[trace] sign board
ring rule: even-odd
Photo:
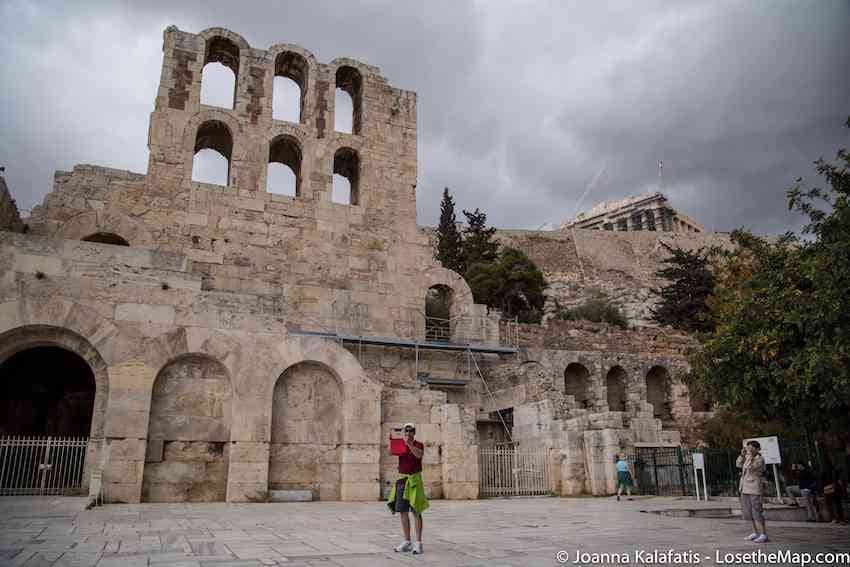
[[[745,447],[747,443],[752,440],[757,441],[760,445],[760,452],[766,465],[773,464],[781,464],[781,458],[778,439],[775,435],[770,437],[766,437],[746,439],[744,440],[743,445]]]
[[[694,469],[705,469],[704,458],[704,454],[700,453],[692,453],[692,460]]]

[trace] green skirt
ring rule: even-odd
[[[617,486],[624,488],[633,488],[633,483],[631,475],[628,471],[618,471],[617,478]]]

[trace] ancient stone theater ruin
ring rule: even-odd
[[[322,64],[302,47],[282,44],[259,50],[231,31],[214,27],[195,35],[171,27],[165,30],[161,79],[149,127],[149,161],[146,175],[84,164],[55,174],[54,188],[28,218],[20,219],[4,181],[0,195],[0,375],[4,391],[0,428],[6,455],[51,438],[57,450],[83,446],[84,459],[34,470],[35,486],[56,486],[60,468],[80,486],[113,502],[253,501],[270,499],[378,500],[391,483],[397,462],[386,449],[391,429],[411,420],[426,446],[424,475],[431,498],[465,499],[502,494],[610,494],[614,488],[613,455],[633,446],[678,446],[682,422],[709,408],[690,397],[679,377],[686,370],[687,337],[653,326],[647,315],[663,240],[697,248],[715,236],[685,232],[571,230],[500,232],[499,239],[527,251],[550,281],[548,310],[602,294],[625,310],[631,329],[545,319],[544,325],[520,325],[474,302],[466,281],[433,260],[432,230],[416,226],[417,109],[415,93],[392,87],[376,68],[344,57]],[[236,76],[233,108],[201,105],[202,72],[208,63],[222,63]],[[300,90],[300,120],[291,123],[272,118],[273,87],[279,75],[293,80]],[[193,159],[198,152],[212,149],[228,160],[226,180],[219,186],[192,181]],[[266,192],[269,163],[284,163],[296,176],[294,196]],[[450,319],[435,324],[426,309],[426,295],[436,288],[450,297]],[[351,133],[335,132],[335,90],[351,95]],[[347,177],[350,195],[344,204],[332,200],[332,175]],[[30,490],[26,480],[5,492]]]

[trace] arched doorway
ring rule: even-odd
[[[290,367],[280,375],[275,385],[273,396],[269,476],[269,490],[310,490],[313,500],[340,500],[341,468],[339,449],[342,443],[342,391],[339,381],[329,367],[317,362],[301,362]]]
[[[668,370],[661,366],[653,366],[646,375],[646,399],[653,407],[653,417],[660,419],[665,422],[672,421],[672,416],[668,399],[668,393],[670,385],[670,378]]]
[[[430,287],[427,291],[425,301],[425,316],[426,340],[447,342],[451,341],[451,320],[452,300],[453,290],[445,285],[439,284]]]
[[[625,370],[618,365],[611,368],[607,374],[606,379],[607,400],[609,411],[626,411],[626,382],[627,376]]]
[[[142,500],[149,502],[213,502],[226,500],[229,459],[230,430],[232,419],[232,389],[229,373],[222,363],[206,355],[190,354],[174,360],[163,367],[154,381],[142,489]]]
[[[93,370],[81,356],[65,348],[41,345],[22,349],[5,359],[0,366],[0,437],[4,438],[0,464],[0,494],[63,494],[69,491],[82,490],[88,485],[86,474],[86,459],[92,427],[97,389]]]
[[[576,407],[580,409],[584,409],[589,408],[590,404],[589,389],[589,372],[586,367],[578,363],[571,363],[566,368],[564,373],[565,383],[565,394],[569,396],[574,396]]]

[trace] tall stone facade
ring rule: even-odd
[[[6,223],[0,235],[0,366],[25,351],[51,346],[76,354],[90,369],[93,404],[86,476],[101,472],[108,501],[244,501],[265,499],[270,491],[302,491],[319,500],[376,500],[394,479],[395,458],[388,454],[387,438],[394,427],[413,420],[425,445],[424,476],[431,497],[476,498],[479,490],[478,445],[490,441],[492,411],[514,412],[514,437],[520,444],[551,447],[554,493],[603,492],[611,488],[613,464],[605,460],[617,446],[677,441],[676,420],[690,415],[686,389],[675,378],[685,369],[683,337],[657,330],[618,333],[604,327],[516,326],[475,302],[464,279],[434,261],[429,231],[416,226],[416,94],[391,87],[376,68],[347,58],[320,64],[305,48],[284,44],[257,50],[232,31],[216,28],[193,34],[170,27],[164,33],[162,76],[149,129],[150,158],[146,175],[84,164],[56,174],[53,190],[22,225]],[[233,108],[209,107],[199,102],[203,69],[210,61],[225,64],[237,76]],[[426,341],[426,293],[436,285],[451,296],[449,335],[444,342]],[[291,77],[301,88],[299,122],[272,119],[274,76]],[[202,149],[215,149],[229,161],[226,186],[192,182],[193,157]],[[291,167],[297,179],[295,196],[266,193],[267,165],[277,160]],[[353,100],[352,133],[334,132],[334,90],[346,90]],[[352,187],[349,205],[331,201],[332,175],[347,176]],[[553,257],[570,254],[570,241],[554,240]]]

